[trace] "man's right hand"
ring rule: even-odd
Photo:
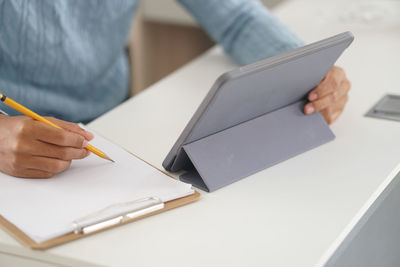
[[[68,169],[72,160],[85,158],[90,153],[84,148],[91,139],[93,139],[93,134],[82,129],[76,124],[52,118],[46,118],[64,129],[58,129],[24,116],[15,116],[11,117],[0,115],[0,171],[16,177],[33,178],[50,178],[56,174]]]

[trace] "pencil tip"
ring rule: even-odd
[[[114,163],[115,161],[110,158],[106,155],[105,154],[104,158]]]

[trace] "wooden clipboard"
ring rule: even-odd
[[[0,226],[4,229],[11,235],[24,245],[32,249],[38,250],[42,250],[57,246],[72,241],[88,236],[122,225],[138,220],[166,211],[188,204],[197,200],[200,198],[200,193],[195,190],[194,194],[184,197],[169,201],[164,203],[164,208],[159,210],[154,211],[150,213],[127,220],[116,225],[105,227],[99,230],[92,232],[88,234],[78,234],[72,233],[66,234],[61,236],[41,243],[37,243],[28,236],[18,228],[10,222],[1,216],[0,217]]]

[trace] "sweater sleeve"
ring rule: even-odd
[[[242,65],[251,63],[303,45],[303,42],[296,36],[274,16],[257,0],[179,0],[180,3],[188,10],[215,41],[222,45],[224,49],[238,64]]]

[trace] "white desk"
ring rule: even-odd
[[[42,252],[37,252],[24,248],[4,232],[0,230],[0,265],[14,255],[14,262],[37,259],[43,263],[84,264],[119,266],[313,266],[330,247],[361,208],[399,162],[400,126],[397,122],[362,117],[364,113],[386,92],[400,93],[400,81],[398,75],[400,24],[378,23],[369,29],[365,25],[354,23],[341,23],[337,18],[342,9],[339,5],[340,1],[310,1],[298,0],[285,3],[275,13],[307,41],[313,41],[341,31],[352,30],[356,37],[355,42],[340,60],[339,65],[344,67],[353,84],[350,100],[344,114],[332,127],[337,136],[336,140],[210,194],[203,193],[201,200],[193,204],[74,242]],[[214,48],[196,60],[89,125],[93,129],[158,167],[185,125],[218,75],[235,66],[219,48]]]

